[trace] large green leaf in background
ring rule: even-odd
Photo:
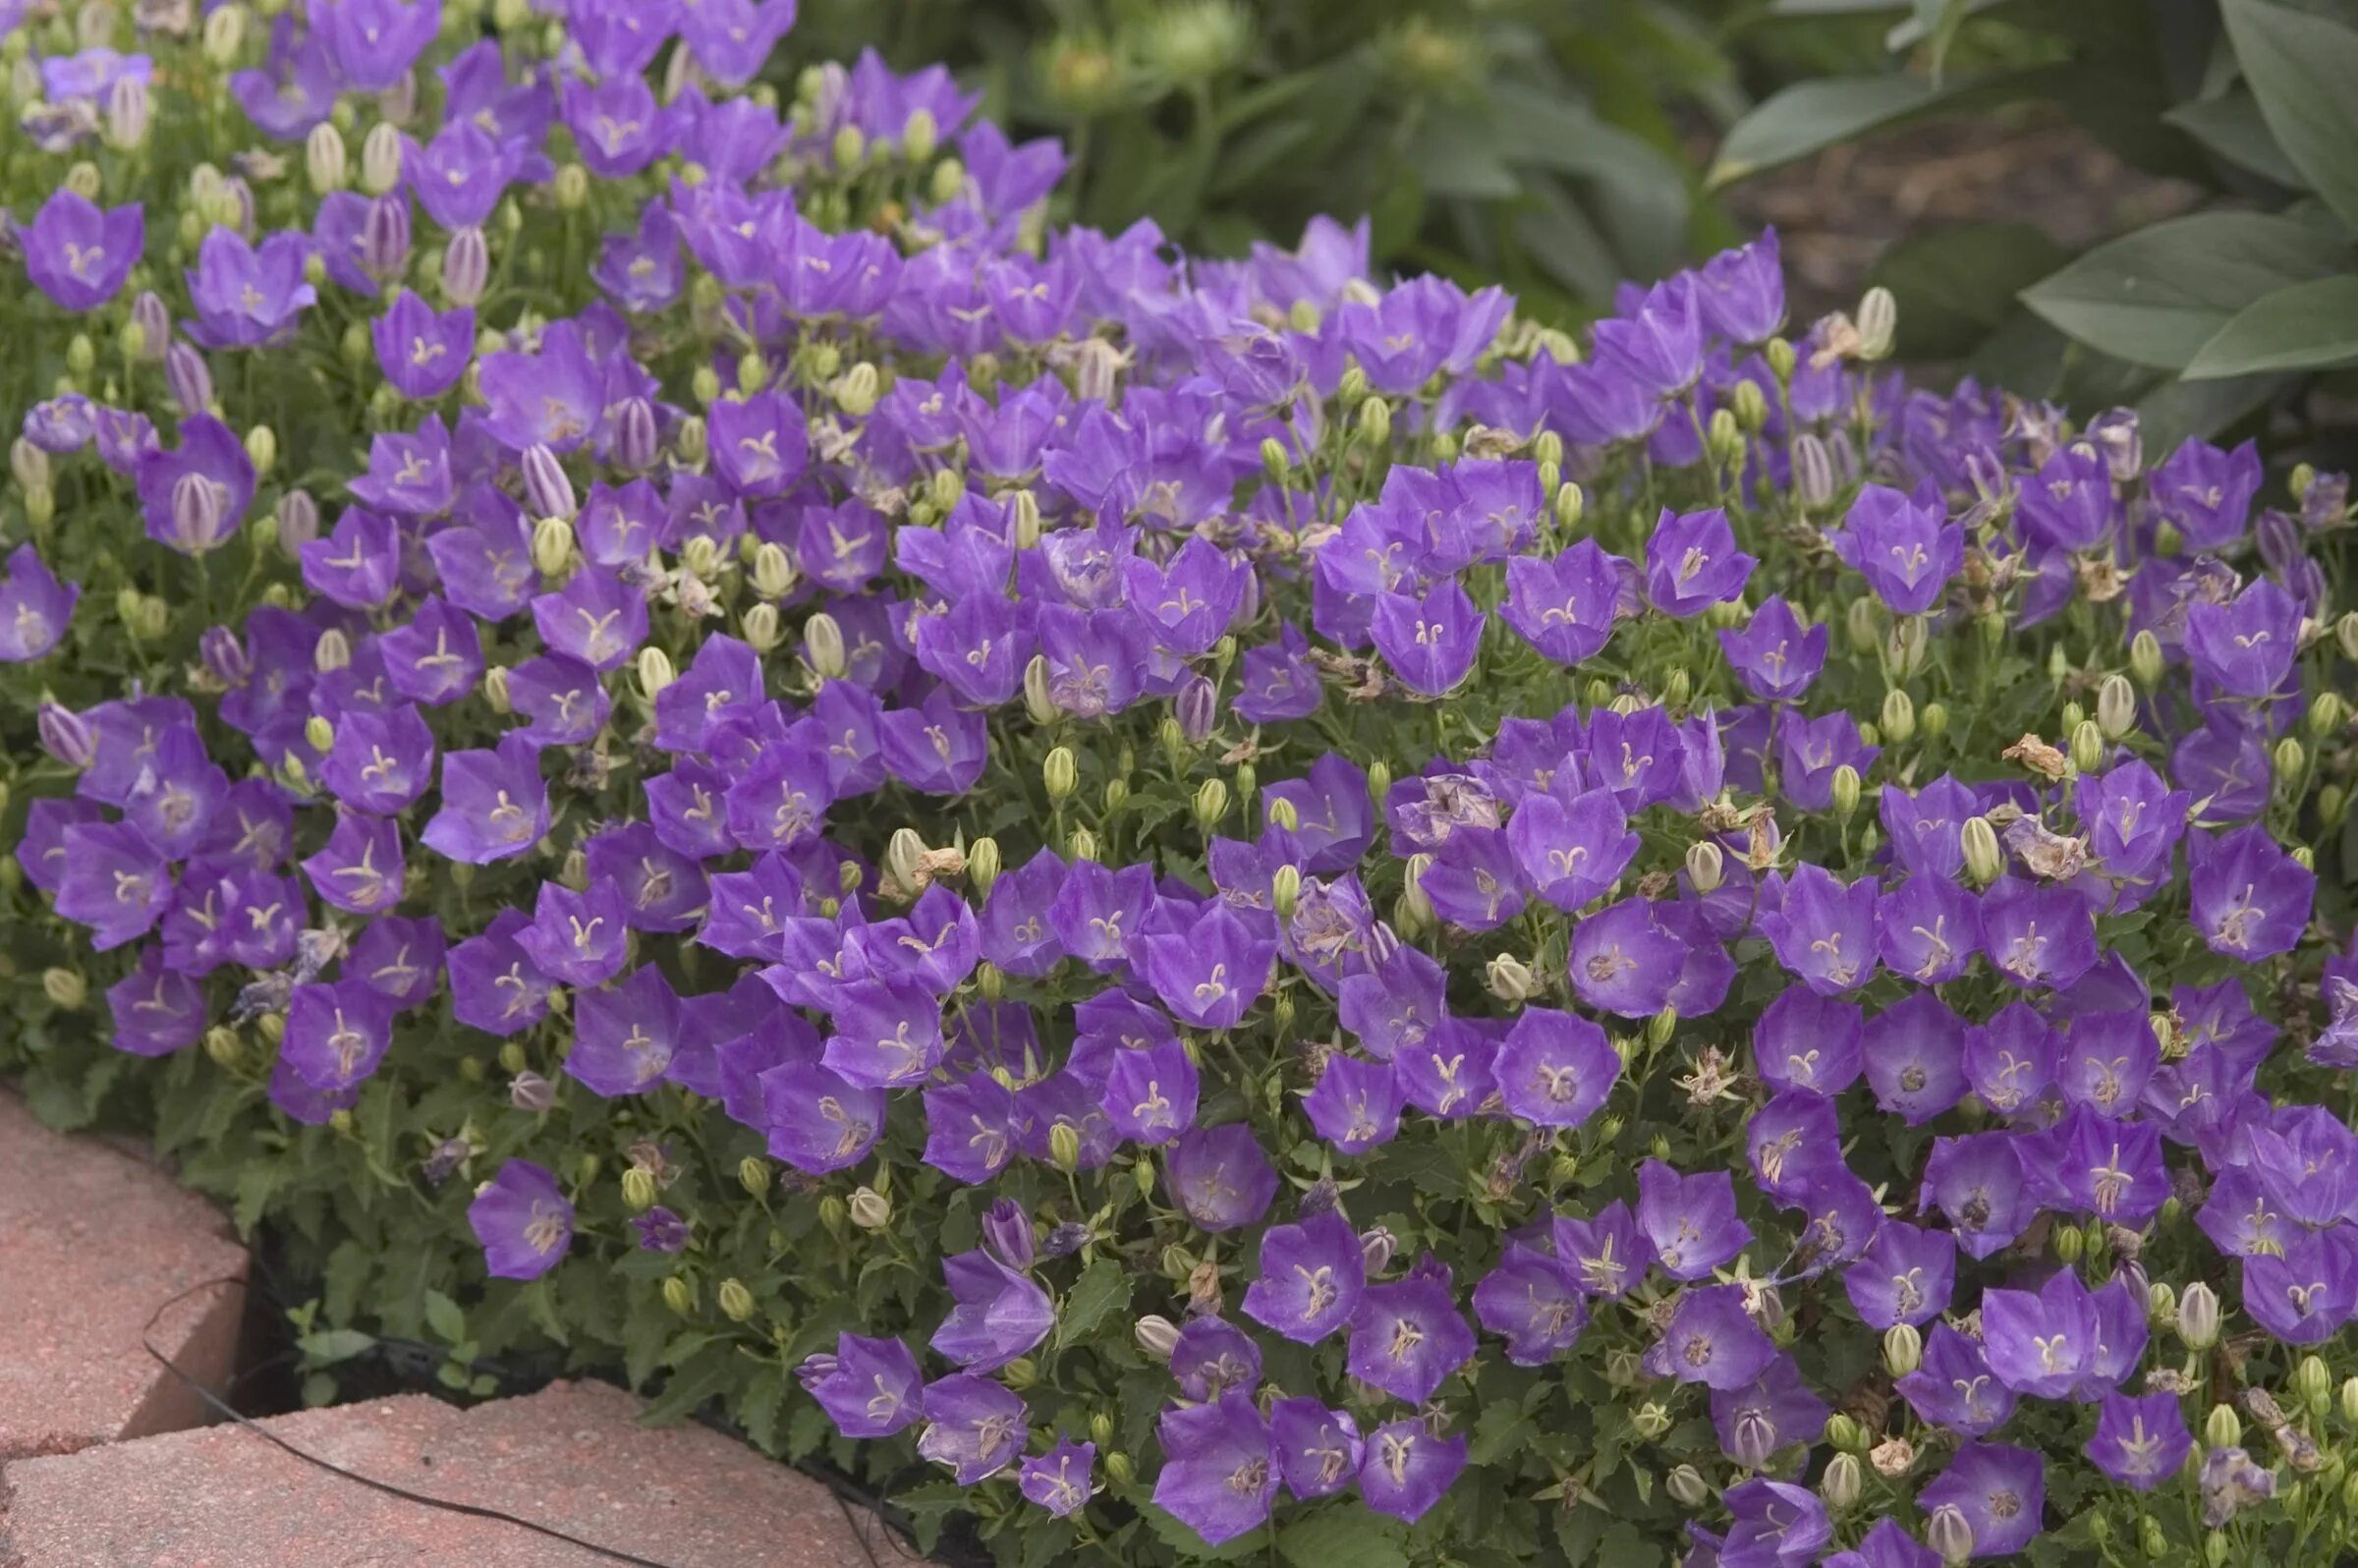
[[[2221,11],[2239,64],[2277,145],[2309,185],[2353,230],[2358,230],[2358,28],[2262,0],[2221,0]]]
[[[1807,81],[1783,88],[1759,105],[1730,130],[1709,173],[1707,183],[1714,189],[1939,108],[1972,85],[1961,81],[1940,86],[1903,74]]]
[[[2358,274],[2344,273],[2284,287],[2259,299],[2227,321],[2198,352],[2182,372],[2190,380],[2209,380],[2266,371],[2321,370],[2358,364]]]
[[[2205,212],[2161,223],[2100,246],[2024,292],[2021,298],[2036,313],[2068,336],[2130,364],[2182,371],[2232,317],[2272,292],[2348,269],[2358,262],[2350,247],[2290,218],[2257,213]]]

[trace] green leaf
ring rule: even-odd
[[[658,1396],[649,1402],[639,1418],[642,1425],[652,1427],[665,1425],[693,1414],[696,1410],[745,1375],[746,1364],[732,1345],[725,1342],[716,1342],[700,1349],[671,1378]]]
[[[2358,29],[2330,19],[2257,0],[2221,0],[2220,11],[2239,65],[2277,145],[2305,180],[2348,226],[2358,229],[2358,96],[2351,88],[2358,80]]]
[[[2346,273],[2288,286],[2259,299],[2231,318],[2198,352],[2183,372],[2188,380],[2211,380],[2261,372],[2318,370],[2358,364],[2358,273]]]
[[[1279,1555],[1296,1568],[1407,1568],[1408,1559],[1400,1544],[1404,1529],[1397,1521],[1373,1511],[1353,1500],[1296,1518],[1279,1531],[1275,1541]]]
[[[1060,1313],[1055,1344],[1061,1349],[1087,1339],[1109,1315],[1127,1306],[1132,1282],[1121,1266],[1110,1259],[1098,1259],[1086,1269],[1066,1298]]]
[[[1214,1547],[1207,1544],[1194,1529],[1151,1501],[1137,1504],[1139,1513],[1156,1539],[1182,1555],[1182,1559],[1189,1562],[1224,1562],[1243,1561],[1265,1557],[1270,1543],[1269,1528],[1264,1525]]]
[[[2113,358],[2162,369],[2182,369],[2233,315],[2276,289],[2341,271],[2352,263],[2351,250],[2293,220],[2258,214],[2214,212],[2170,220],[2105,243],[2022,293],[2023,303],[2058,330]]]
[[[355,1329],[330,1329],[303,1335],[297,1341],[298,1347],[313,1366],[325,1366],[348,1360],[371,1350],[377,1342],[373,1336]]]
[[[1707,186],[1715,189],[1944,105],[1968,88],[1969,83],[1952,83],[1939,86],[1902,74],[1821,79],[1797,83],[1770,95],[1730,129],[1707,177]]]
[[[1970,354],[2019,308],[2016,294],[2064,263],[2069,253],[2038,228],[2024,223],[1963,224],[1905,239],[1889,246],[1871,270],[1870,281],[1888,287],[1902,304],[1899,320],[1900,352],[1911,359],[1953,360]]]
[[[2218,380],[2195,381],[2170,378],[2139,397],[2134,405],[2142,437],[2154,451],[2170,451],[2189,438],[2212,439],[2295,383],[2298,377],[2287,375],[2256,375]]]
[[[1502,157],[1494,140],[1482,134],[1482,128],[1450,119],[1439,119],[1428,124],[1410,145],[1410,156],[1428,191],[1433,196],[1489,199],[1512,198],[1520,189],[1517,177]]]
[[[1525,1418],[1518,1405],[1503,1399],[1493,1399],[1486,1403],[1476,1422],[1469,1448],[1469,1461],[1476,1465],[1488,1465],[1507,1457],[1524,1444],[1534,1430],[1533,1424]]]
[[[2256,174],[2289,190],[2307,189],[2305,180],[2275,140],[2252,92],[2237,88],[2216,97],[2177,105],[2163,113],[2162,120],[2184,131],[2221,160]]]
[[[737,1397],[736,1419],[756,1445],[768,1452],[777,1450],[777,1421],[785,1402],[787,1379],[783,1367],[765,1364],[744,1385]]]
[[[464,1312],[453,1300],[441,1292],[429,1289],[424,1294],[423,1309],[428,1327],[445,1341],[455,1343],[463,1339],[466,1331]]]

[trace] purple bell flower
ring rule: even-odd
[[[1598,654],[1608,641],[1617,617],[1621,592],[1620,563],[1593,540],[1583,538],[1551,558],[1518,554],[1507,560],[1507,594],[1500,615],[1536,651],[1561,665],[1575,665]]]
[[[1059,1517],[1066,1517],[1082,1509],[1098,1488],[1093,1480],[1095,1450],[1093,1444],[1062,1438],[1045,1454],[1027,1458],[1019,1469],[1018,1487],[1027,1498]]]
[[[1376,598],[1370,629],[1374,642],[1395,677],[1412,691],[1427,697],[1443,697],[1467,678],[1479,653],[1485,616],[1455,580],[1443,580],[1420,598],[1403,592],[1385,592]]]
[[[1571,1265],[1539,1249],[1510,1241],[1498,1265],[1477,1285],[1473,1300],[1480,1324],[1506,1339],[1509,1361],[1518,1366],[1544,1366],[1575,1343],[1591,1316]]]
[[[57,882],[56,913],[90,928],[93,950],[107,951],[144,935],[160,918],[172,894],[169,868],[145,835],[130,824],[91,821],[67,825],[62,835],[64,871]]]
[[[527,1280],[545,1274],[562,1260],[573,1234],[576,1212],[551,1172],[529,1160],[508,1159],[491,1182],[479,1189],[469,1209],[469,1221],[484,1251],[487,1271],[495,1278]]]
[[[31,224],[19,231],[28,276],[52,302],[68,311],[86,312],[112,299],[121,289],[131,268],[140,259],[144,245],[143,210],[137,202],[103,210],[76,192],[59,189],[45,200]]]
[[[1757,1477],[1729,1488],[1723,1498],[1733,1517],[1721,1553],[1721,1568],[1808,1568],[1832,1541],[1832,1525],[1825,1503],[1805,1486]]]
[[[646,1092],[667,1070],[681,1034],[680,1002],[659,969],[652,964],[642,966],[617,987],[581,991],[574,1008],[575,1043],[565,1065],[568,1074],[602,1097],[617,1097]]]
[[[196,416],[181,422],[182,445],[174,451],[151,447],[137,460],[137,484],[149,537],[184,554],[200,554],[221,544],[238,530],[253,500],[257,476],[240,438],[211,416]]]
[[[1999,878],[1983,896],[1980,910],[1984,950],[2000,974],[2018,987],[2063,989],[2086,974],[2097,963],[2098,947],[2093,916],[2085,900],[2067,886],[2035,883],[2010,875]]]
[[[356,978],[331,984],[319,983],[296,986],[288,1004],[281,1059],[315,1088],[330,1092],[348,1090],[372,1075],[390,1045],[395,1011],[392,1000]]]
[[[1331,1210],[1304,1217],[1298,1224],[1271,1226],[1263,1236],[1260,1253],[1260,1274],[1244,1295],[1243,1311],[1257,1321],[1291,1340],[1307,1344],[1319,1341],[1351,1319],[1366,1290],[1365,1269],[1360,1240],[1340,1214]]]
[[[1804,626],[1782,595],[1771,595],[1761,604],[1742,630],[1721,630],[1717,635],[1723,652],[1747,691],[1763,700],[1791,701],[1802,696],[1823,670],[1829,635],[1825,625]]]
[[[925,1383],[915,1356],[901,1340],[861,1336],[840,1332],[835,1352],[810,1355],[797,1369],[797,1377],[844,1436],[861,1439],[890,1436],[920,1420]]]
[[[2139,1397],[2115,1391],[2105,1396],[2096,1429],[2084,1450],[2111,1480],[2141,1491],[2150,1491],[2179,1473],[2193,1446],[2177,1394],[2162,1391]]]
[[[1648,542],[1646,556],[1648,600],[1660,612],[1683,619],[1700,614],[1711,605],[1740,597],[1758,559],[1738,549],[1724,510],[1714,508],[1681,515],[1664,509]]]
[[[1871,589],[1895,615],[1927,615],[1939,604],[1947,584],[1964,569],[1964,532],[1961,526],[1946,522],[1938,496],[1920,491],[1917,497],[1885,486],[1869,483],[1861,489],[1833,541],[1838,556],[1865,577]]]
[[[216,226],[205,237],[198,251],[198,264],[185,274],[198,320],[189,324],[188,334],[203,347],[215,349],[252,348],[274,342],[291,331],[301,312],[316,302],[316,291],[304,278],[311,242],[303,233],[283,232],[269,235],[257,250],[233,229]]]
[[[1857,1079],[1863,1068],[1863,1014],[1855,1004],[1820,995],[1805,985],[1786,986],[1763,1012],[1754,1029],[1753,1047],[1756,1067],[1764,1081],[1776,1088],[1799,1090],[1822,1095],[1835,1095]]]
[[[1518,805],[1506,827],[1507,840],[1523,872],[1543,900],[1567,913],[1576,912],[1604,894],[1622,874],[1641,844],[1616,798],[1608,790],[1590,790],[1566,797],[1550,792],[1529,794]]]
[[[956,1304],[931,1339],[932,1347],[970,1372],[989,1372],[1038,1347],[1055,1324],[1054,1305],[1045,1292],[1025,1273],[1008,1266],[987,1252],[978,1249],[944,1259],[943,1269]]]
[[[1745,1309],[1745,1289],[1734,1284],[1691,1287],[1678,1297],[1661,1339],[1644,1358],[1648,1372],[1719,1389],[1734,1389],[1753,1383],[1778,1355],[1773,1343]]]
[[[1900,1323],[1921,1327],[1947,1309],[1954,1284],[1957,1245],[1953,1234],[1891,1220],[1881,1225],[1870,1245],[1844,1273],[1845,1289],[1863,1320],[1880,1332]]]
[[[1964,1020],[1929,990],[1916,990],[1866,1023],[1863,1039],[1865,1072],[1880,1108],[1900,1115],[1908,1126],[1920,1126],[1954,1105],[1968,1089],[1961,1061],[1967,1029]]]
[[[1278,1176],[1248,1124],[1230,1123],[1187,1132],[1171,1148],[1165,1159],[1170,1188],[1179,1206],[1199,1229],[1213,1232],[1237,1229],[1257,1222],[1266,1210],[1278,1185]]]
[[[1688,1176],[1659,1160],[1648,1159],[1639,1170],[1640,1201],[1636,1210],[1637,1222],[1666,1273],[1678,1280],[1699,1280],[1739,1254],[1752,1239],[1751,1229],[1736,1215],[1732,1180],[1726,1171],[1707,1171]]]
[[[803,412],[782,392],[764,392],[740,402],[721,401],[710,410],[709,445],[716,474],[738,495],[758,498],[782,495],[801,477],[808,461],[809,441]]]
[[[1709,1401],[1713,1425],[1723,1451],[1742,1465],[1765,1470],[1773,1456],[1798,1444],[1817,1443],[1833,1412],[1807,1384],[1790,1355],[1777,1355],[1757,1379],[1740,1387],[1712,1390]]]
[[[1351,1321],[1347,1370],[1358,1379],[1414,1405],[1432,1398],[1444,1380],[1472,1360],[1478,1347],[1475,1335],[1455,1307],[1447,1269],[1428,1257],[1404,1280],[1368,1287]]]
[[[1895,1387],[1921,1420],[1975,1438],[2002,1426],[2016,1408],[2017,1396],[1991,1369],[1981,1345],[1943,1322],[1936,1322],[1925,1340],[1920,1368],[1896,1380]]]
[[[1100,1102],[1116,1132],[1123,1140],[1151,1147],[1170,1143],[1194,1124],[1199,1102],[1200,1076],[1182,1044],[1175,1040],[1114,1052]]]
[[[917,1446],[922,1457],[950,1468],[959,1485],[974,1485],[1016,1461],[1029,1441],[1025,1403],[1019,1396],[985,1377],[961,1372],[926,1385],[920,1403],[926,1425]]]
[[[1877,1521],[1854,1549],[1837,1552],[1825,1560],[1825,1568],[1940,1568],[1941,1560],[1937,1551],[1914,1539],[1895,1518],[1886,1517]]]
[[[1581,1126],[1601,1105],[1620,1075],[1622,1062],[1600,1026],[1578,1015],[1543,1008],[1527,1008],[1508,1032],[1492,1066],[1507,1112],[1537,1127],[1565,1128]]]
[[[1158,1423],[1157,1436],[1165,1461],[1153,1492],[1153,1502],[1196,1532],[1207,1544],[1217,1545],[1255,1529],[1266,1520],[1280,1480],[1268,1426],[1246,1393],[1231,1390],[1212,1403],[1165,1410]]]
[[[387,308],[370,326],[378,362],[388,380],[403,397],[428,402],[449,392],[462,379],[474,353],[476,317],[473,308],[462,306],[441,314],[433,311],[418,294],[402,290]]]
[[[1405,1096],[1390,1063],[1338,1055],[1328,1060],[1318,1082],[1305,1098],[1303,1109],[1320,1138],[1344,1155],[1357,1155],[1392,1140],[1397,1134]]]
[[[1169,1367],[1184,1398],[1200,1403],[1213,1402],[1232,1388],[1250,1394],[1258,1387],[1262,1371],[1261,1352],[1248,1334],[1215,1316],[1193,1316],[1181,1330],[1169,1357]]]
[[[2291,951],[2308,922],[2317,889],[2317,876],[2280,849],[2263,826],[2252,824],[2225,834],[2195,834],[2189,842],[2191,921],[2212,950],[2247,964]]]
[[[1927,1531],[1938,1531],[1943,1516],[1952,1516],[1969,1528],[1972,1557],[2006,1557],[2024,1549],[2041,1531],[2045,1503],[2044,1461],[2034,1449],[1974,1441],[1963,1445],[1942,1475],[1925,1487],[1918,1499],[1931,1521]]]
[[[1360,1469],[1365,1446],[1350,1413],[1332,1410],[1314,1398],[1279,1399],[1270,1406],[1268,1419],[1276,1462],[1285,1486],[1296,1497],[1306,1501],[1333,1494],[1349,1486]]]
[[[82,590],[79,585],[63,583],[44,565],[30,543],[21,544],[7,557],[5,573],[0,573],[0,662],[24,663],[44,658],[63,640]]]
[[[1760,923],[1781,965],[1821,996],[1834,996],[1856,988],[1872,978],[1877,966],[1877,887],[1873,877],[1865,877],[1847,886],[1822,868],[1806,862],[1798,866],[1787,879],[1780,907],[1761,914]]]
[[[1376,1428],[1364,1442],[1359,1477],[1362,1499],[1371,1509],[1414,1523],[1432,1508],[1463,1472],[1468,1462],[1470,1441],[1461,1433],[1444,1439],[1433,1434],[1421,1420],[1403,1419]]]
[[[2230,698],[2263,699],[2274,695],[2292,673],[2299,648],[2302,603],[2272,579],[2261,577],[2226,603],[2197,600],[2186,609],[2185,646],[2197,672]]]
[[[521,736],[509,735],[494,750],[448,753],[442,759],[441,808],[421,835],[427,846],[451,860],[479,865],[525,854],[546,834],[549,822],[548,792],[539,772],[537,752]]]
[[[1654,1259],[1653,1249],[1625,1203],[1615,1200],[1591,1219],[1558,1216],[1553,1225],[1554,1250],[1572,1268],[1578,1284],[1589,1295],[1618,1300],[1643,1279]]]
[[[2247,440],[2229,453],[2199,439],[2190,438],[2147,476],[2148,493],[2156,514],[2178,530],[2186,549],[2195,553],[2223,550],[2240,541],[2248,532],[2251,507],[2263,483],[2264,472],[2255,441]]]
[[[159,1057],[191,1046],[203,1036],[209,1017],[201,984],[193,978],[167,969],[160,951],[152,946],[141,951],[139,967],[105,991],[114,1030],[109,1042],[117,1049],[139,1056]]]

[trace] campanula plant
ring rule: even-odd
[[[618,1373],[675,1416],[712,1404],[767,1450],[870,1476],[929,1545],[953,1518],[1006,1561],[1953,1566],[1971,1560],[2330,1562],[2350,1548],[2358,1300],[2358,951],[2348,943],[2351,616],[2336,575],[2349,521],[2341,480],[2190,444],[2149,468],[2136,423],[1881,375],[1895,305],[1789,323],[1773,235],[1623,298],[1583,341],[1530,324],[1503,291],[1369,275],[1366,229],[1319,221],[1295,250],[1225,262],[1051,221],[1064,152],[1008,140],[943,74],[812,68],[790,102],[753,85],[793,20],[783,0],[489,9],[456,0],[311,0],[306,7],[9,7],[8,256],[13,486],[0,510],[6,1060],[52,1121],[135,1118],[318,1287],[299,1316],[317,1398],[370,1334],[437,1341],[455,1391],[503,1355]]]

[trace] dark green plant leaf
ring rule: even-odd
[[[1400,1543],[1404,1529],[1397,1521],[1348,1502],[1303,1516],[1286,1524],[1276,1535],[1277,1553],[1295,1568],[1404,1568],[1408,1561]]]
[[[2258,300],[2227,321],[2198,352],[2183,372],[2188,380],[2213,380],[2260,372],[2329,369],[2358,363],[2358,274],[2346,273],[2285,287]]]
[[[372,1335],[354,1329],[330,1329],[303,1335],[297,1341],[298,1347],[314,1366],[332,1365],[365,1353],[378,1343]]]
[[[2258,0],[2221,0],[2221,13],[2239,64],[2276,143],[2305,180],[2351,228],[2358,228],[2358,28],[2316,15]]]
[[[433,1332],[447,1342],[455,1344],[466,1336],[465,1315],[457,1303],[440,1291],[429,1290],[424,1293],[423,1306],[425,1319]]]
[[[2216,212],[2170,220],[2102,245],[2022,293],[2021,299],[2041,317],[2075,339],[2123,361],[2159,368],[2182,369],[2230,317],[2265,295],[2291,284],[2329,275],[2352,264],[2351,250],[2290,220],[2256,214]]]
[[[2239,88],[2216,97],[2182,104],[2164,113],[2163,120],[2185,131],[2212,153],[2226,162],[2291,190],[2305,189],[2306,182],[2275,140],[2252,93]]]
[[[2042,231],[2026,222],[1958,225],[1903,240],[1886,250],[1870,273],[1871,281],[1888,287],[1902,303],[1899,320],[1900,353],[1915,360],[1949,360],[1968,356],[2018,308],[2016,295],[2068,260],[2068,252]]]
[[[1707,176],[1707,187],[1716,189],[1850,140],[1936,110],[1951,102],[1978,84],[1960,81],[1938,86],[1912,77],[1895,74],[1801,82],[1779,90],[1749,113],[1728,132]]]
[[[1084,1271],[1065,1301],[1059,1315],[1056,1343],[1061,1347],[1086,1339],[1108,1316],[1127,1305],[1132,1283],[1119,1264],[1108,1259],[1100,1259]]]

